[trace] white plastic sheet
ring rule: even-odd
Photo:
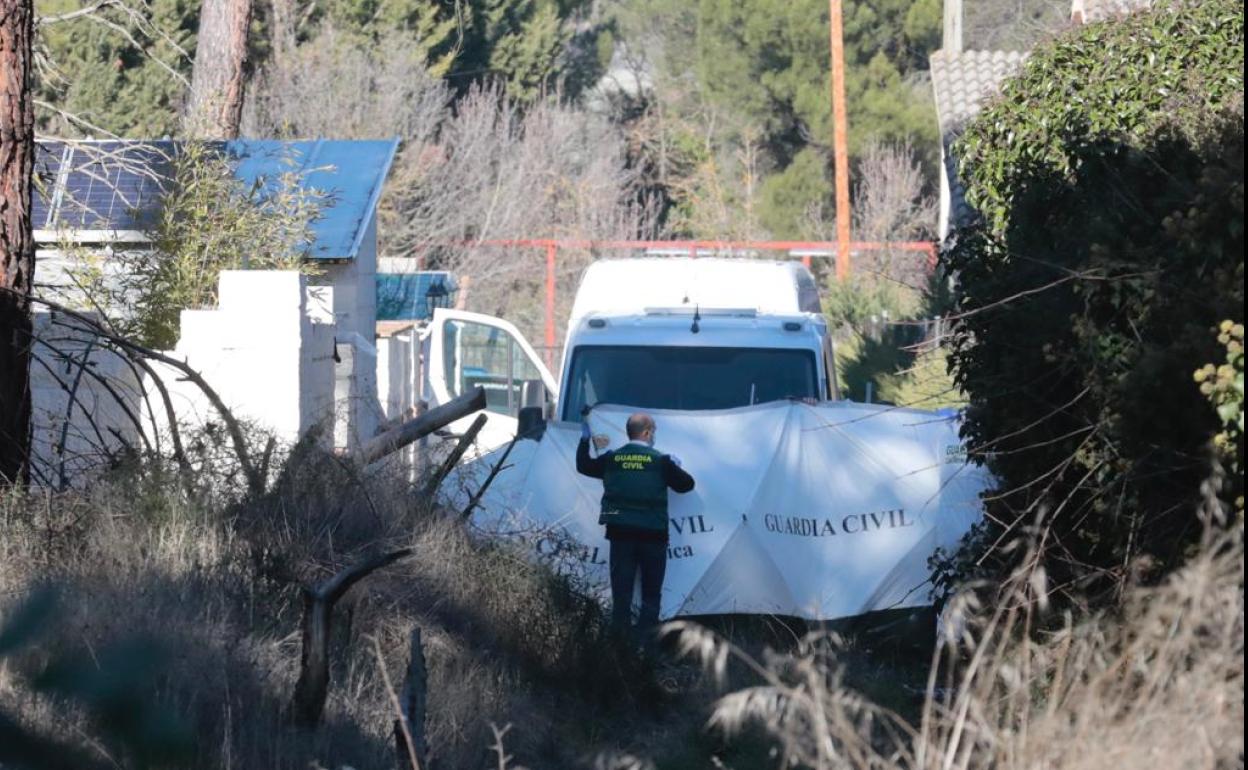
[[[669,492],[670,541],[661,617],[718,613],[777,613],[813,619],[835,619],[875,610],[930,605],[928,558],[937,547],[951,548],[980,516],[979,494],[987,481],[983,470],[965,464],[953,417],[936,413],[844,402],[817,405],[781,402],[731,410],[700,412],[650,412],[657,421],[656,450],[676,455],[696,480],[696,490],[683,495]],[[542,532],[530,542],[539,554],[571,560],[606,599],[608,543],[598,522],[601,482],[575,473],[575,452],[580,433],[579,424],[551,423],[540,441],[520,440],[473,518],[478,527],[501,533]],[[625,443],[624,424],[632,409],[600,405],[589,417],[593,432],[610,436],[612,449]],[[473,491],[497,459],[498,451],[460,470],[460,495]]]

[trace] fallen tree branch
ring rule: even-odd
[[[168,390],[163,381],[147,361],[127,350],[127,358],[138,368],[144,371],[151,379],[158,393],[168,421],[169,437],[172,444],[173,456],[178,467],[184,489],[189,497],[193,497],[195,487],[193,470],[186,455],[177,421],[177,414]]]
[[[505,466],[506,461],[520,437],[518,433],[511,441],[478,490],[472,497],[461,515],[463,519],[468,519],[475,508],[480,502],[489,487],[502,470],[509,466]]]
[[[410,407],[394,417],[381,421],[374,432],[374,436],[378,436],[383,434],[400,426],[404,423],[422,414],[419,403]]]
[[[466,432],[462,435],[454,448],[443,461],[436,472],[426,483],[422,489],[422,495],[427,499],[431,499],[437,491],[441,484],[462,458],[488,420],[486,414],[481,414],[474,421]]]
[[[430,410],[368,441],[356,453],[348,453],[359,465],[366,466],[400,449],[456,420],[485,408],[486,400],[484,389],[478,386],[472,390],[447,403]]]
[[[313,727],[320,721],[329,686],[329,637],[334,606],[351,587],[374,571],[412,554],[412,549],[407,548],[366,558],[350,566],[318,585],[303,587],[304,614],[300,673],[291,702],[290,711],[292,720],[300,726]]]

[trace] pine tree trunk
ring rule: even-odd
[[[34,151],[33,108],[30,92],[32,70],[33,0],[0,0],[0,484],[27,482],[31,402],[29,384],[32,325],[29,295],[32,290],[35,256],[31,217],[32,176]]]
[[[252,0],[204,0],[201,10],[191,88],[185,116],[185,127],[188,134],[200,139],[232,139],[238,137],[244,96],[248,33],[252,15]]]
[[[283,72],[291,54],[295,48],[296,32],[296,14],[295,0],[271,0],[271,19],[269,20],[271,55],[272,64],[277,71]]]

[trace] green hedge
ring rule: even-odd
[[[974,547],[983,548],[1043,516],[1050,526],[1046,565],[1056,583],[1094,588],[1098,579],[1120,577],[1128,566],[1150,566],[1156,575],[1177,564],[1200,533],[1195,511],[1211,467],[1210,437],[1219,431],[1219,418],[1193,380],[1193,371],[1226,357],[1214,331],[1224,319],[1243,320],[1243,8],[1239,0],[1209,0],[1080,28],[1035,50],[1021,73],[968,129],[957,145],[969,201],[981,212],[981,221],[956,231],[944,248],[943,265],[957,277],[956,311],[961,317],[949,364],[970,402],[965,431],[972,452],[992,468],[1000,484],[988,501],[989,523]],[[1009,560],[998,551],[984,563],[1003,569]]]

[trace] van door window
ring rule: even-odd
[[[543,381],[542,374],[534,362],[528,358],[517,340],[512,339],[512,364],[511,385],[513,392],[513,406],[517,413],[521,404],[523,383],[527,381]]]
[[[511,385],[511,372],[514,340],[505,331],[489,325],[459,320],[454,320],[444,324],[444,361],[447,386],[452,397],[460,396],[479,385],[485,390],[488,411],[500,414],[514,414],[513,405],[515,401]]]
[[[519,342],[508,332],[496,326],[461,320],[452,320],[443,324],[443,340],[445,380],[452,399],[461,395],[480,385],[485,391],[488,411],[498,414],[516,416],[521,405],[522,387],[525,380],[543,380],[541,371],[525,352]]]

